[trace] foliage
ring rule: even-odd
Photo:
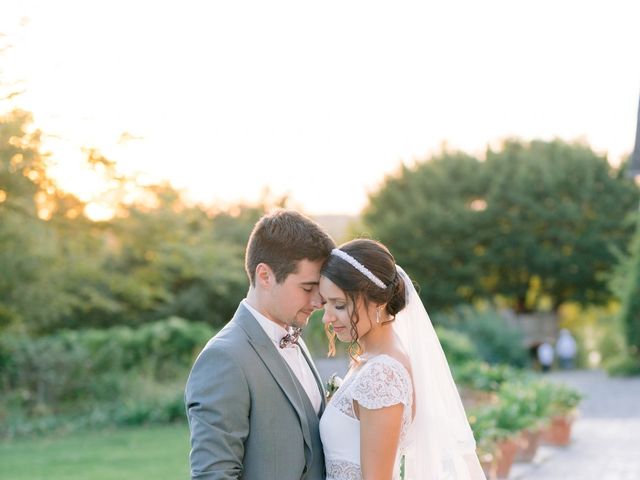
[[[621,321],[624,330],[627,350],[628,354],[637,365],[640,365],[640,215],[638,215],[638,225],[636,233],[631,243],[629,256],[624,261],[619,271],[622,280],[620,288],[620,297],[621,301],[620,316]]]
[[[448,362],[451,365],[460,365],[472,362],[478,362],[480,359],[477,351],[474,345],[468,336],[462,333],[442,327],[436,327],[436,332],[439,340]]]
[[[525,376],[523,372],[512,367],[506,364],[492,365],[485,362],[470,362],[463,364],[452,364],[452,371],[457,385],[470,387],[475,390],[490,392],[498,392],[504,383],[511,382],[521,381]]]
[[[517,367],[525,367],[528,363],[528,355],[524,345],[524,338],[521,330],[508,324],[505,318],[496,311],[491,309],[476,309],[468,307],[459,307],[450,312],[435,316],[435,319],[438,323],[466,334],[473,343],[479,357],[485,361],[494,364],[504,363]]]
[[[107,404],[124,405],[114,418],[115,422],[128,423],[127,418],[136,419],[136,408],[130,411],[122,399],[129,399],[153,417],[159,408],[162,415],[168,414],[164,406],[155,404],[169,395],[169,404],[175,405],[174,390],[170,388],[167,395],[162,386],[178,381],[181,392],[187,374],[196,355],[214,332],[206,324],[190,323],[178,318],[171,318],[136,329],[121,326],[103,330],[65,331],[50,336],[35,338],[5,335],[0,338],[0,384],[4,393],[0,406],[0,417],[13,417],[18,411],[29,417],[43,417],[71,412],[87,414],[93,408]],[[146,397],[144,391],[150,391]]]
[[[546,426],[553,416],[571,414],[575,409],[583,397],[579,392],[569,387],[548,382],[517,379],[503,383],[498,390],[497,402],[478,407],[469,412],[469,420],[480,451],[487,453],[492,451],[496,443],[503,439],[516,436],[524,429],[536,429]]]
[[[613,376],[636,376],[640,375],[640,362],[637,358],[629,356],[623,349],[623,353],[621,353],[608,359],[605,363],[606,372]]]
[[[482,231],[483,215],[474,209],[474,201],[483,197],[489,185],[480,161],[466,154],[446,152],[412,168],[404,166],[396,175],[387,177],[382,187],[369,197],[369,204],[363,212],[362,221],[370,229],[372,236],[386,244],[394,255],[397,261],[422,288],[420,293],[427,307],[433,310],[471,300],[482,293],[478,280],[482,275],[477,257],[481,254],[481,246],[476,233]]]
[[[543,419],[539,415],[539,409],[535,400],[535,391],[530,385],[515,383],[505,383],[501,388],[499,392],[499,401],[494,411],[496,424],[496,427],[506,432],[510,435],[514,434],[522,430],[535,427],[538,422]]]
[[[60,267],[54,245],[55,239],[47,225],[38,215],[37,197],[39,193],[46,192],[50,185],[46,172],[45,156],[40,153],[40,132],[31,128],[31,115],[24,111],[16,110],[0,117],[0,330],[17,326],[27,321],[40,322],[45,318],[59,317],[64,309],[65,299],[59,293],[54,280]]]
[[[445,152],[413,167],[404,167],[395,175],[387,178],[382,187],[372,194],[362,217],[373,235],[389,246],[398,261],[422,287],[422,297],[428,307],[437,310],[480,299],[502,298],[517,312],[533,311],[548,302],[554,311],[564,302],[572,301],[582,304],[601,304],[612,298],[605,287],[604,274],[609,272],[614,259],[613,248],[622,248],[629,239],[633,229],[624,218],[636,208],[639,196],[637,187],[585,145],[564,143],[558,140],[552,142],[508,140],[497,150],[489,150],[484,163],[465,154]]]
[[[244,245],[255,222],[271,205],[238,206],[228,211],[210,212],[201,206],[187,204],[180,193],[168,184],[142,185],[118,172],[114,163],[94,150],[87,150],[87,160],[113,187],[104,200],[113,204],[116,216],[109,221],[93,222],[86,217],[86,204],[60,189],[46,174],[46,156],[41,151],[40,132],[31,127],[32,119],[29,113],[17,110],[0,117],[0,330],[34,335],[51,333],[60,329],[142,324],[175,315],[219,327],[230,319],[249,285],[243,266]]]
[[[549,402],[548,411],[550,415],[565,415],[573,413],[583,398],[582,394],[576,390],[565,385],[553,385],[549,384],[546,386],[549,397]]]

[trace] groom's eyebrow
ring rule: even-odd
[[[305,282],[301,282],[301,285],[308,285],[310,286],[319,285],[319,281],[307,281]]]

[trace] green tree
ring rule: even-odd
[[[55,277],[56,266],[59,260],[56,254],[56,241],[52,231],[46,222],[38,216],[39,203],[46,200],[51,183],[46,175],[45,158],[40,151],[40,132],[31,128],[32,119],[29,113],[19,110],[15,110],[0,117],[0,328],[25,329],[28,322],[41,323],[52,317],[60,316],[64,309],[65,298],[60,294]]]
[[[614,250],[624,248],[633,232],[625,220],[638,203],[638,190],[620,171],[611,167],[605,158],[596,154],[586,145],[565,143],[559,140],[551,142],[508,140],[499,151],[488,150],[485,166],[492,177],[486,197],[487,203],[486,217],[491,221],[486,226],[487,249],[482,270],[492,293],[506,297],[517,312],[536,310],[546,298],[554,312],[563,302],[572,301],[582,304],[602,304],[611,298],[605,279],[615,261]]]
[[[362,217],[366,229],[389,247],[398,262],[421,285],[421,295],[428,306],[437,309],[469,301],[482,293],[480,262],[477,257],[482,256],[484,247],[482,238],[478,236],[483,230],[483,199],[488,187],[488,181],[481,162],[467,154],[444,152],[430,160],[412,167],[403,166],[397,174],[387,178],[382,188],[372,194]]]
[[[483,298],[493,300],[500,297],[518,312],[534,310],[546,302],[555,310],[564,302],[601,303],[610,298],[604,277],[614,262],[613,249],[625,247],[633,231],[624,219],[637,205],[638,189],[603,158],[586,146],[558,141],[549,142],[508,140],[497,150],[489,150],[485,162],[461,153],[444,153],[410,168],[404,166],[399,173],[386,179],[382,187],[372,194],[362,218],[374,236],[387,244],[398,260],[422,287],[421,295],[427,304],[436,310]]]
[[[620,264],[617,276],[614,281],[614,291],[617,292],[621,302],[620,314],[621,323],[623,327],[629,355],[631,356],[637,365],[640,365],[640,216],[638,219],[638,228],[634,237],[630,245],[629,254]]]

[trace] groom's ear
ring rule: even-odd
[[[275,281],[275,277],[273,272],[271,268],[267,264],[263,263],[259,263],[256,267],[255,278],[256,285],[264,288],[268,288],[273,281]]]

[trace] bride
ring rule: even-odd
[[[411,281],[384,245],[368,239],[356,239],[334,250],[321,269],[320,290],[324,303],[323,322],[329,333],[332,354],[335,337],[350,344],[351,367],[343,383],[330,400],[320,422],[320,434],[323,443],[328,480],[399,480],[402,462],[405,480],[485,480],[475,452],[475,442],[443,352],[427,313]]]

